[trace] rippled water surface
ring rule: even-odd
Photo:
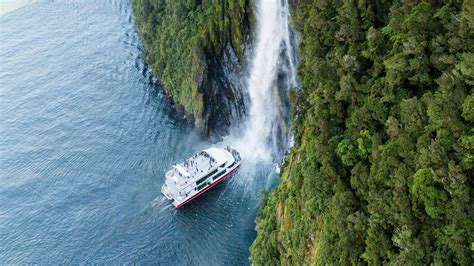
[[[202,139],[171,109],[141,58],[141,47],[133,23],[131,4],[127,1],[37,1],[0,16],[0,263],[56,263],[132,262],[174,264],[248,264],[248,247],[255,237],[254,220],[260,193],[275,176],[270,165],[251,166],[250,162],[244,162],[240,171],[226,182],[183,209],[175,210],[159,192],[165,171],[175,163],[212,144]]]

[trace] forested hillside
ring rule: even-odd
[[[267,264],[295,265],[304,263],[327,265],[369,264],[378,265],[386,263],[397,265],[472,265],[474,248],[473,200],[474,154],[474,1],[337,1],[318,0],[314,1],[298,1],[293,10],[293,23],[301,35],[299,77],[302,88],[291,93],[292,116],[295,144],[283,163],[279,185],[268,194],[257,217],[257,237],[251,249],[251,259],[256,265]]]
[[[188,0],[184,1],[166,0],[133,0],[134,16],[138,31],[147,51],[147,59],[155,74],[161,82],[166,92],[175,103],[178,110],[183,112],[194,125],[206,134],[214,128],[224,128],[230,125],[230,118],[241,115],[243,104],[241,90],[232,78],[239,75],[243,62],[245,49],[251,38],[251,28],[253,17],[251,0]]]

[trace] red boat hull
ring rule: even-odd
[[[231,171],[227,173],[220,178],[218,180],[195,195],[194,195],[188,199],[174,207],[179,208],[188,203],[194,199],[198,197],[208,190],[210,189],[222,181],[228,176],[235,172],[240,166],[240,164]]]

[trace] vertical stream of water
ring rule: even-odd
[[[247,82],[248,93],[250,102],[249,107],[249,114],[247,122],[239,149],[246,155],[255,161],[270,161],[280,157],[288,147],[289,131],[287,91],[297,85],[295,66],[295,53],[293,48],[294,36],[288,22],[289,13],[287,0],[257,0],[256,5],[256,38],[253,53],[249,67],[249,74]]]

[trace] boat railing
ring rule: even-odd
[[[237,162],[241,161],[242,159],[242,158],[239,152],[234,148],[230,146],[228,146],[224,149],[227,151],[232,155]]]

